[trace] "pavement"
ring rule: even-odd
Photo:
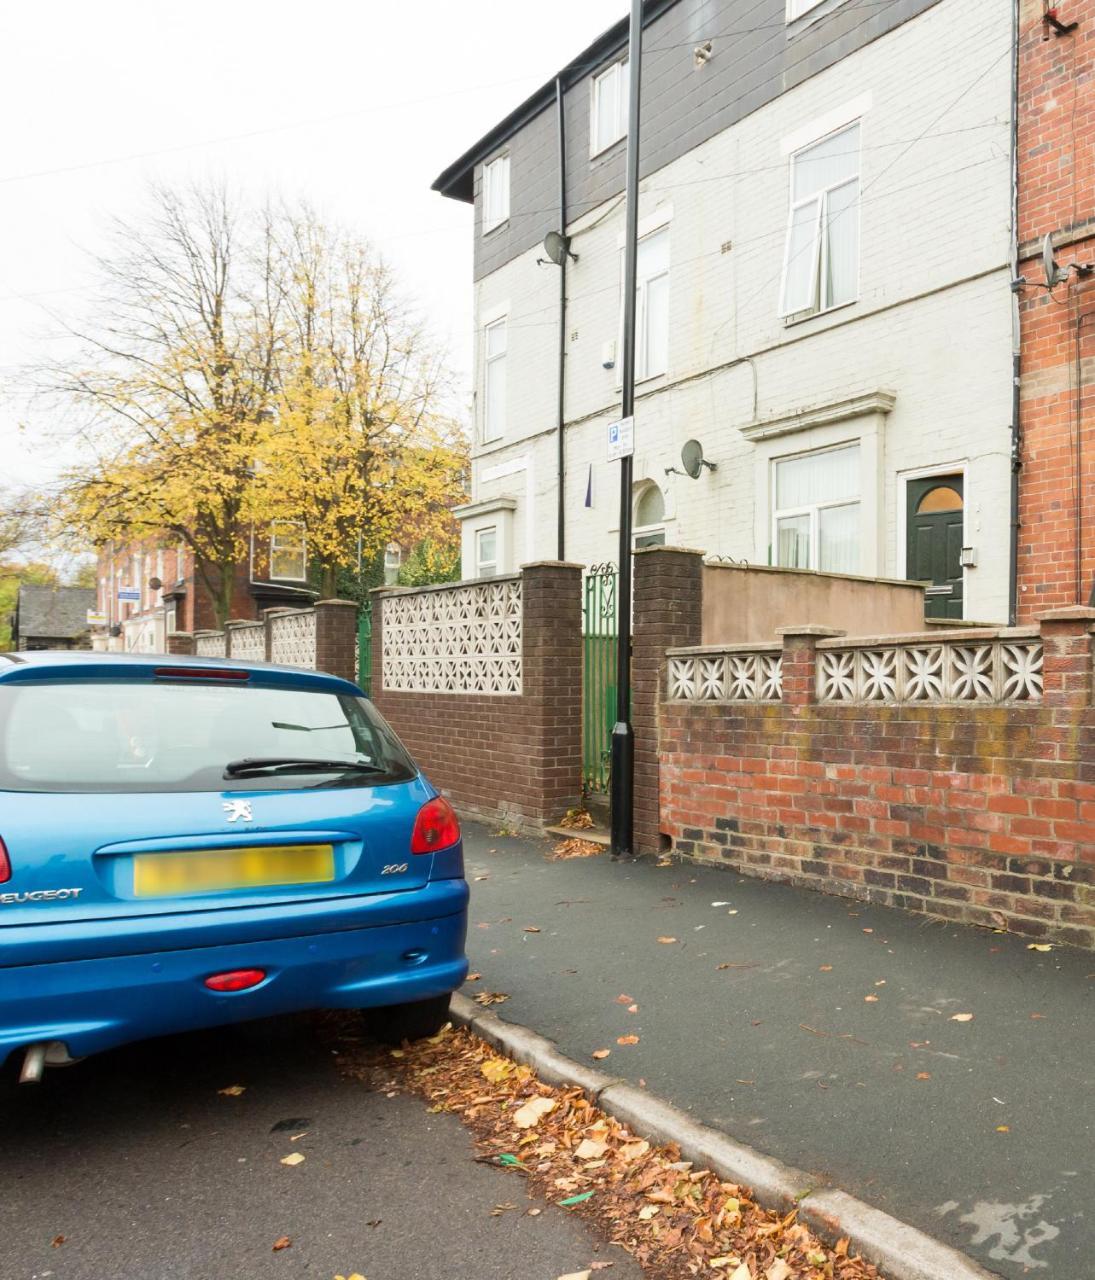
[[[314,1020],[302,1018],[149,1042],[48,1073],[43,1084],[4,1103],[0,1169],[0,1278],[6,1280],[324,1280],[356,1273],[374,1280],[550,1280],[611,1259],[613,1280],[638,1280],[642,1272],[622,1250],[606,1244],[575,1214],[530,1198],[522,1179],[474,1161],[472,1137],[455,1116],[430,1114],[422,1099],[377,1091],[343,1076]],[[280,1161],[296,1151],[306,1159],[292,1168]],[[284,1235],[293,1243],[277,1252],[272,1245]],[[235,1097],[218,1092],[236,1085],[245,1086]]]
[[[1095,955],[1070,949],[1031,950],[1027,940],[745,878],[725,868],[597,858],[551,861],[553,840],[506,836],[474,823],[465,823],[465,850],[472,897],[468,952],[479,978],[464,989],[508,994],[493,1012],[553,1039],[564,1053],[664,1097],[700,1121],[816,1177],[818,1186],[836,1186],[971,1256],[1001,1277],[1095,1277],[1095,1143],[1095,1047],[1091,1003],[1095,995]],[[594,1063],[592,1052],[608,1048],[611,1055]]]

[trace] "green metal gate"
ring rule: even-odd
[[[371,695],[372,622],[372,600],[361,605],[358,616],[358,684],[367,695]]]
[[[583,787],[586,792],[607,794],[609,789],[612,727],[616,717],[617,628],[618,570],[614,564],[606,563],[591,567],[584,578],[583,607],[583,700],[582,725],[583,761]]]

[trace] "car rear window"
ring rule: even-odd
[[[408,780],[416,769],[387,724],[366,699],[326,692],[235,684],[95,680],[51,682],[0,686],[0,790],[52,792],[160,792],[293,789],[338,786],[368,786]],[[300,773],[258,774],[225,778],[228,763],[254,757],[305,758],[375,767]]]

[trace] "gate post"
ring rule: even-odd
[[[632,718],[635,730],[635,794],[634,835],[636,852],[659,852],[662,846],[660,815],[659,708],[666,675],[666,649],[702,644],[703,551],[656,546],[637,550],[634,559],[633,700]]]

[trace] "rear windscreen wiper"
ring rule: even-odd
[[[258,774],[329,772],[351,771],[366,773],[385,773],[384,769],[368,762],[322,758],[272,756],[268,757],[249,757],[231,761],[226,765],[223,776],[227,778]]]

